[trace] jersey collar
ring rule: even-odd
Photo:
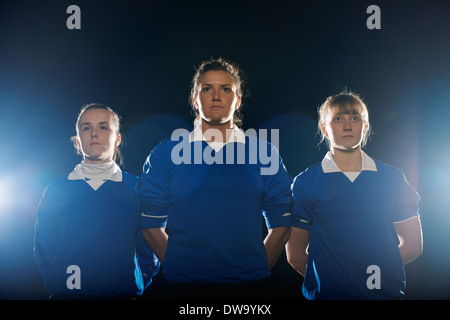
[[[81,163],[76,165],[73,171],[69,174],[68,179],[69,180],[86,180],[86,179],[82,172],[82,167],[84,163],[84,162]],[[110,180],[116,182],[121,182],[122,180],[122,172],[119,166],[114,162],[113,164],[113,168],[111,176],[105,180]]]
[[[337,165],[331,155],[331,151],[328,151],[321,163],[324,173],[341,172],[342,172]],[[362,150],[361,151],[362,162],[361,171],[377,171],[377,168],[374,160],[370,157]]]
[[[236,142],[245,144],[245,133],[235,125],[234,125],[232,129],[231,128],[232,132],[230,136],[228,141],[226,143],[231,143]],[[206,139],[202,131],[202,129],[201,125],[197,125],[194,129],[189,135],[189,142],[202,141],[206,141]],[[225,143],[221,142],[209,142],[208,144],[216,151],[220,150],[225,144]]]

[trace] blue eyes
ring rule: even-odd
[[[81,131],[87,131],[91,129],[91,127],[87,126],[83,127],[82,126]],[[109,130],[109,128],[105,126],[101,126],[100,129],[103,130]]]
[[[353,116],[351,119],[352,122],[357,122],[361,121],[361,117],[359,116]],[[342,122],[343,118],[338,116],[339,117],[336,117],[332,120],[335,122]]]

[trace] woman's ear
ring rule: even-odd
[[[242,97],[240,96],[239,95],[236,103],[235,110],[238,110],[239,109],[241,105]]]
[[[78,137],[75,137],[74,139],[77,150],[80,153],[82,153],[82,148],[81,143]]]
[[[367,132],[369,128],[369,123],[365,122],[364,124],[363,131],[364,136]]]
[[[328,134],[326,128],[326,127],[322,122],[320,125],[321,131],[324,137],[328,138]]]
[[[119,147],[119,146],[121,142],[121,134],[117,134],[115,145],[115,147]]]
[[[197,98],[197,96],[195,96],[193,100],[195,109],[199,110],[197,109],[199,109]]]

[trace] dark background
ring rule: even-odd
[[[321,160],[327,147],[318,145],[316,108],[326,97],[346,87],[362,95],[369,107],[373,134],[365,150],[369,155],[402,169],[410,182],[421,195],[420,209],[424,236],[424,254],[406,267],[407,283],[406,299],[450,299],[450,152],[449,148],[450,130],[450,3],[446,1],[272,1],[183,1],[0,1],[0,299],[43,299],[47,296],[33,256],[33,237],[37,206],[42,192],[50,181],[70,171],[80,161],[69,139],[75,132],[74,126],[78,110],[86,103],[97,102],[109,105],[122,116],[125,170],[139,176],[146,156],[159,141],[168,137],[175,128],[191,128],[193,119],[188,101],[190,83],[195,67],[204,59],[222,56],[237,62],[246,72],[250,96],[245,100],[243,129],[274,128],[280,130],[279,149],[289,173],[294,176],[310,165]],[[301,299],[301,279],[282,256],[273,271],[272,281],[281,299]],[[67,6],[77,4],[81,10],[81,30],[70,30],[66,28]],[[366,8],[373,3],[381,8],[381,30],[368,30]],[[160,273],[152,290],[157,291],[160,281]]]

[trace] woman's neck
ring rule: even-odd
[[[221,142],[226,143],[229,139],[232,132],[233,127],[234,129],[234,124],[232,120],[229,121],[224,123],[218,124],[212,124],[202,119],[201,122],[201,127],[203,135],[209,140],[210,140],[211,135],[212,136],[216,137],[216,135],[206,134],[205,136],[205,132],[210,129],[215,129],[220,131],[222,135],[222,141],[214,141],[217,142]],[[211,142],[212,141],[207,141],[207,142]]]
[[[331,148],[330,152],[331,152],[332,157],[336,164],[342,172],[357,172],[361,171],[362,166],[362,162],[361,149],[357,148],[350,150],[343,150],[335,148]]]
[[[86,178],[97,180],[101,180],[109,178],[112,174],[114,170],[114,161],[111,161],[107,163],[96,164],[88,163],[82,160],[81,165],[81,170],[83,174]]]

